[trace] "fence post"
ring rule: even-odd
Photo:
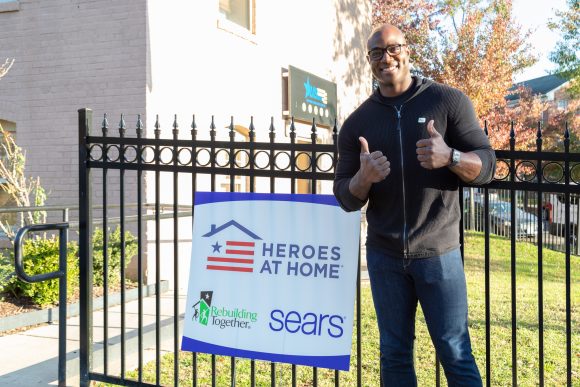
[[[469,228],[470,230],[474,230],[476,229],[475,224],[475,206],[474,195],[475,191],[473,187],[470,187],[470,192],[469,199],[470,197],[469,208]]]
[[[79,126],[79,257],[80,279],[80,366],[79,373],[81,387],[88,387],[90,383],[89,374],[92,367],[92,298],[93,276],[93,259],[91,237],[92,213],[92,199],[90,181],[90,170],[87,164],[90,152],[87,146],[86,137],[90,135],[92,124],[92,110],[84,108],[78,110]],[[106,159],[106,153],[102,156]]]

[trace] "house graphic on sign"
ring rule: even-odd
[[[201,237],[211,237],[230,227],[234,227],[238,229],[246,234],[250,237],[255,240],[262,240],[259,236],[249,230],[234,220],[231,220],[218,227],[214,224],[212,224],[209,232]]]
[[[214,224],[211,225],[210,231],[201,237],[210,238],[216,242],[211,245],[212,250],[211,254],[207,258],[206,270],[249,273],[253,272],[255,248],[255,240],[262,240],[259,236],[254,233],[234,220],[231,220],[218,227]],[[230,239],[220,240],[219,234],[230,227],[234,227],[243,233],[244,237],[234,240]]]

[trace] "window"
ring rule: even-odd
[[[3,130],[14,133],[16,130],[16,123],[6,120],[0,119],[0,128],[1,126]]]
[[[255,33],[254,22],[254,0],[219,0],[219,10],[221,15],[226,19],[236,24],[253,33]]]
[[[560,110],[566,110],[568,106],[568,100],[558,100],[557,103],[557,108]]]
[[[20,2],[17,0],[0,0],[0,12],[5,12],[18,11],[20,8]]]

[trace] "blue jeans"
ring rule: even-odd
[[[413,350],[415,334],[415,319],[417,303],[420,301],[430,335],[443,368],[450,387],[482,386],[481,377],[473,356],[468,329],[468,314],[466,285],[461,256],[459,249],[440,256],[410,260],[393,257],[373,248],[367,247],[367,264],[380,335],[380,346],[383,383],[386,387],[399,386],[418,386],[413,361]]]

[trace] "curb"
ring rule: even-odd
[[[13,315],[0,318],[0,333],[14,329],[20,328],[43,323],[52,323],[58,320],[58,306],[46,309]],[[80,302],[67,305],[67,318],[79,315],[80,311]],[[138,299],[138,288],[126,290],[125,295],[126,302]],[[155,284],[151,284],[142,286],[143,293],[143,297],[147,297],[155,294]],[[119,305],[121,301],[120,293],[116,293],[109,296],[108,307]],[[104,308],[104,297],[101,296],[93,300],[93,311]],[[161,281],[160,292],[163,293],[168,290],[168,280]]]

